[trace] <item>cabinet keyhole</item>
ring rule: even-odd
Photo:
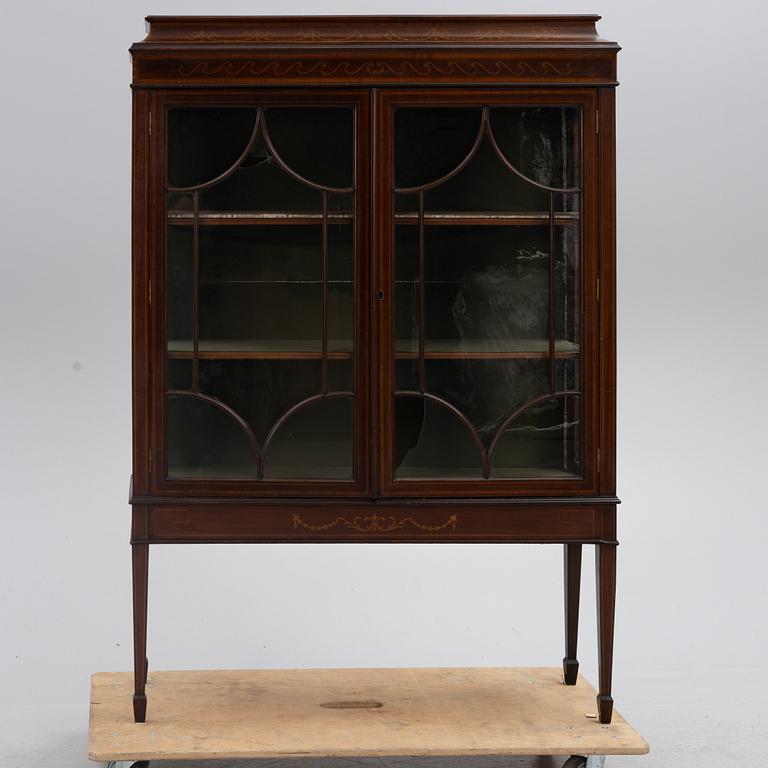
[[[378,290],[376,296],[378,300],[383,300],[384,296],[384,292],[382,290]]]

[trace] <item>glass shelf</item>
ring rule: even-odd
[[[549,222],[549,212],[527,212],[523,213],[501,212],[425,212],[423,217],[425,225],[440,226],[547,226]],[[554,223],[558,226],[578,226],[580,214],[576,212],[561,212],[554,215]],[[411,225],[418,225],[419,219],[417,212],[395,214],[394,219],[396,224]]]
[[[218,466],[213,465],[209,466],[183,466],[175,470],[174,475],[175,479],[190,480],[199,479],[222,480],[230,480],[235,479],[252,480],[256,478],[256,467],[249,465],[232,465]],[[300,476],[304,479],[331,479],[346,480],[350,478],[350,468],[329,466],[302,468]],[[271,467],[265,474],[265,479],[297,479],[297,468],[290,466]]]
[[[482,479],[481,467],[479,466],[451,467],[403,466],[398,473],[398,477],[402,479],[420,479],[431,478],[440,479],[473,478]],[[508,467],[491,468],[489,479],[571,479],[575,476],[572,472],[556,468]]]
[[[549,345],[547,339],[509,339],[445,340],[433,339],[425,342],[425,358],[430,359],[528,359],[548,357]],[[300,359],[317,360],[322,358],[321,340],[251,340],[223,339],[219,340],[200,340],[198,347],[198,357],[202,359]],[[193,344],[191,339],[168,340],[168,359],[190,359],[193,355]],[[352,340],[328,339],[328,359],[350,359],[352,355]],[[418,357],[418,345],[409,340],[401,339],[396,341],[396,359],[413,359]],[[566,340],[556,340],[555,345],[555,357],[560,358],[578,357],[579,345]]]
[[[433,339],[425,339],[425,359],[465,359],[469,358],[488,359],[513,359],[518,358],[527,359],[549,357],[549,343],[547,339],[506,339],[494,338],[490,339],[439,340]],[[398,340],[396,344],[396,358],[401,359],[417,358],[419,353],[417,341]],[[577,357],[580,350],[578,344],[565,340],[556,340],[554,345],[556,357],[561,358]]]
[[[322,358],[322,348],[320,339],[314,340],[256,340],[222,339],[220,340],[200,340],[198,346],[198,357],[202,359],[262,359],[266,360],[289,359],[301,359],[318,360]],[[168,340],[167,350],[169,359],[191,359],[193,355],[193,342],[189,339]],[[352,355],[352,340],[328,339],[328,359],[350,359]]]
[[[300,212],[225,211],[201,211],[198,216],[198,224],[209,226],[249,226],[258,225],[321,226],[323,219],[322,213]],[[194,216],[191,211],[183,210],[178,211],[170,210],[167,217],[170,224],[191,226],[194,222]],[[327,223],[350,223],[354,220],[352,213],[327,213]]]
[[[322,286],[324,281],[313,279],[230,279],[223,278],[221,279],[205,279],[200,281],[200,285],[269,285],[290,286],[307,285]],[[355,282],[351,280],[338,280],[330,279],[324,282],[329,286],[336,285],[344,285],[351,286]]]
[[[428,226],[483,226],[546,226],[549,222],[549,212],[510,213],[504,212],[431,212],[424,214],[424,223]],[[295,225],[305,226],[322,224],[323,218],[322,213],[291,212],[224,211],[201,211],[198,216],[198,224],[209,226]],[[194,221],[193,212],[184,210],[176,211],[168,211],[168,223],[175,225],[192,225]],[[559,212],[554,215],[555,226],[578,226],[580,214],[576,212]],[[399,213],[394,216],[395,223],[399,225],[418,225],[419,219],[418,213]],[[328,223],[351,223],[353,219],[352,213],[327,213]]]

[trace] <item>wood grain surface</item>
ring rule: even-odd
[[[97,761],[234,758],[384,756],[604,754],[645,754],[648,745],[617,712],[609,726],[595,720],[595,690],[580,677],[575,686],[562,685],[562,671],[556,668],[476,668],[420,669],[396,668],[391,669],[344,669],[151,672],[148,683],[150,705],[146,723],[134,724],[131,699],[133,681],[131,673],[97,673],[92,677],[89,747],[89,758]]]

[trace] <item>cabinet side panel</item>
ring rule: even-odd
[[[600,427],[601,461],[600,476],[600,492],[614,494],[616,487],[616,195],[615,162],[615,89],[602,87],[599,91],[599,196],[600,224],[599,228],[600,288],[600,334],[601,348],[600,389],[602,396]]]
[[[148,325],[148,214],[149,197],[148,188],[149,114],[149,94],[146,90],[134,89],[133,94],[132,139],[132,377],[132,398],[133,412],[132,431],[133,451],[132,455],[133,487],[134,493],[140,494],[148,492],[148,360],[149,348]]]

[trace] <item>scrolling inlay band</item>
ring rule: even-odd
[[[351,519],[339,516],[328,523],[319,525],[310,524],[303,520],[299,514],[293,514],[292,521],[294,529],[302,528],[313,531],[326,531],[339,526],[343,526],[359,532],[389,532],[410,526],[426,532],[434,532],[446,529],[456,530],[458,515],[452,514],[444,523],[436,525],[430,525],[417,521],[412,517],[398,518],[394,516],[384,516],[374,513],[366,516],[356,516]]]
[[[288,40],[299,40],[309,42],[358,42],[368,40],[375,42],[383,40],[391,42],[420,42],[424,40],[433,41],[456,42],[477,40],[506,41],[510,38],[510,31],[502,29],[484,29],[476,31],[459,33],[445,29],[433,28],[411,32],[405,29],[395,29],[373,30],[368,34],[359,28],[350,33],[333,33],[320,29],[309,29],[301,31],[282,32],[278,30],[253,30],[220,32],[204,30],[196,30],[186,35],[185,40],[204,43],[251,42],[284,42]],[[557,36],[559,31],[556,27],[542,27],[534,33],[529,33],[526,38],[546,40]]]
[[[455,61],[388,61],[384,60],[370,61],[289,61],[227,60],[218,62],[201,61],[192,63],[183,62],[179,65],[178,74],[183,77],[204,76],[234,76],[247,75],[256,77],[267,75],[278,77],[292,76],[305,77],[314,75],[323,76],[341,75],[354,77],[361,74],[381,76],[388,75],[399,77],[408,76],[428,77],[433,76],[475,76],[479,75],[494,76],[518,76],[554,74],[566,77],[573,72],[569,62],[558,66],[549,61],[533,62],[508,62],[500,60],[482,61],[475,60]]]

